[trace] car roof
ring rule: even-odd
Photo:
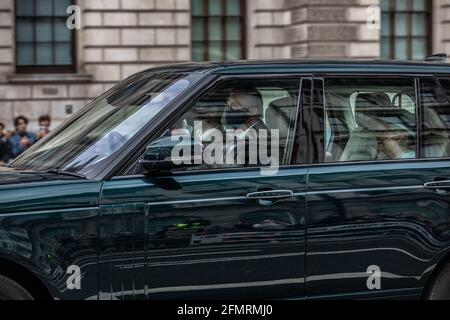
[[[379,60],[349,60],[345,59],[335,60],[322,60],[310,59],[304,60],[285,59],[281,60],[247,60],[224,62],[218,62],[182,63],[162,66],[144,71],[149,73],[160,72],[192,73],[217,74],[239,74],[284,73],[288,74],[309,73],[360,73],[399,74],[450,74],[450,64],[437,62],[409,61]]]

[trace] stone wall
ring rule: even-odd
[[[286,42],[290,44],[292,57],[305,58],[374,58],[379,56],[379,31],[367,29],[367,7],[373,4],[378,4],[378,0],[343,0],[339,1],[329,0],[286,0],[286,6],[291,12],[291,23],[286,32]]]
[[[263,0],[251,1],[247,1],[247,59],[262,59],[291,58],[290,48],[286,43],[285,35],[286,29],[291,23],[291,15],[289,10],[285,6],[285,0]]]
[[[434,53],[446,53],[450,58],[450,31],[450,12],[450,0],[434,0],[434,20],[433,24],[434,44]]]
[[[0,122],[10,122],[12,118],[14,103],[10,100],[14,100],[20,97],[31,97],[31,89],[24,87],[11,88],[4,84],[8,81],[7,77],[14,72],[14,29],[13,0],[0,1]]]

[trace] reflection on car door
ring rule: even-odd
[[[150,299],[270,298],[285,297],[299,297],[303,296],[304,278],[304,256],[305,234],[304,223],[305,205],[304,198],[306,169],[294,169],[281,172],[277,177],[262,177],[259,171],[232,173],[203,173],[177,176],[172,179],[181,186],[179,190],[164,190],[147,178],[116,180],[111,181],[105,190],[105,196],[110,202],[109,191],[124,183],[128,186],[122,193],[120,201],[138,196],[140,200],[147,201],[145,228],[147,236],[147,287],[146,293]],[[297,194],[291,198],[271,204],[247,198],[247,194],[259,191],[290,190]]]

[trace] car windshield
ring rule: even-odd
[[[134,76],[120,83],[105,94],[88,105],[44,139],[24,153],[12,163],[10,167],[38,171],[55,171],[75,173],[90,177],[98,166],[112,157],[149,122],[175,99],[190,89],[199,78],[197,74],[150,74],[146,73]]]

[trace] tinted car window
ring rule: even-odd
[[[82,174],[88,177],[94,176],[97,167],[101,167],[124,147],[127,142],[137,135],[139,131],[174,100],[191,88],[199,78],[199,75],[181,74],[159,74],[155,73],[133,76],[117,85],[107,93],[94,101],[69,120],[66,124],[50,134],[44,139],[29,149],[12,163],[12,167],[38,171],[55,170]]]
[[[439,86],[433,78],[425,78],[421,80],[421,97],[423,114],[422,133],[422,148],[423,156],[427,158],[446,157],[450,156],[450,106],[446,95],[443,90]],[[450,92],[449,80],[440,79],[440,82],[447,92]]]
[[[298,91],[301,80],[295,79],[282,79],[246,80],[241,79],[226,81],[201,98],[184,114],[158,139],[148,145],[160,147],[176,137],[189,137],[193,149],[201,150],[203,158],[196,166],[191,166],[184,170],[217,169],[243,167],[256,167],[288,164],[292,150],[292,138],[297,117]],[[136,168],[133,173],[143,171]],[[270,164],[266,162],[270,157]]]
[[[410,159],[416,158],[417,147],[415,90],[414,79],[339,79],[327,78],[325,82],[325,137],[324,141],[325,147],[325,162],[339,162]]]

